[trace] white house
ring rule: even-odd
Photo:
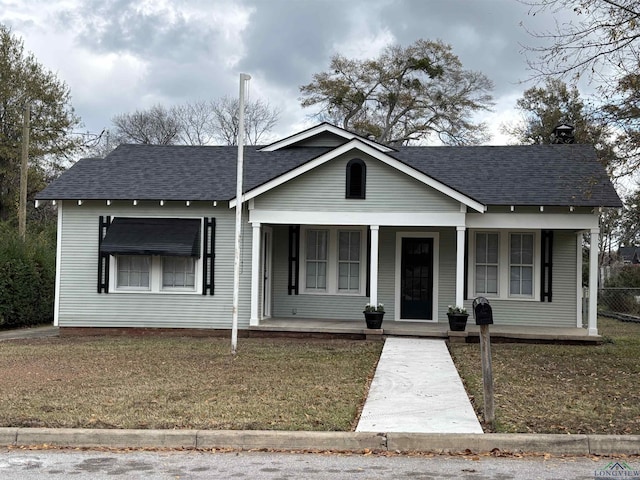
[[[471,146],[467,147],[388,147],[325,123],[264,147],[245,147],[244,185],[239,317],[240,330],[259,325],[265,319],[332,319],[363,323],[362,312],[365,303],[385,303],[386,321],[446,322],[447,305],[469,305],[476,296],[485,296],[492,302],[495,325],[525,325],[533,327],[582,327],[582,234],[590,233],[590,245],[598,246],[598,214],[601,207],[621,207],[621,202],[590,145]],[[82,159],[37,196],[38,201],[55,201],[58,207],[58,242],[55,321],[60,327],[126,327],[231,329],[237,147],[122,145],[104,159]],[[590,252],[589,275],[592,282],[587,334],[597,335],[596,300],[597,250]]]

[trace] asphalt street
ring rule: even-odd
[[[330,479],[400,479],[415,480],[440,479],[507,480],[511,479],[544,480],[556,479],[573,480],[593,479],[612,461],[606,458],[526,456],[522,458],[511,458],[484,456],[384,456],[357,454],[311,454],[255,452],[147,451],[113,452],[65,450],[2,450],[0,454],[0,478],[11,480],[56,479],[64,478],[105,480],[122,479],[250,479],[254,480],[299,479],[319,480]],[[635,470],[640,469],[640,458],[624,460]]]

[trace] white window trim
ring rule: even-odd
[[[117,258],[113,255],[109,255],[109,293],[120,294],[138,294],[187,295],[202,295],[202,278],[203,260],[202,255],[195,258],[195,284],[194,288],[171,287],[167,288],[162,288],[162,256],[151,256],[150,273],[150,284],[149,288],[139,287],[117,287]],[[204,239],[204,219],[201,217],[178,217],[188,219],[197,219],[201,221],[200,232],[200,243],[201,249]],[[161,217],[153,216],[143,216],[137,215],[130,217],[139,218],[177,218],[174,216]],[[127,217],[122,215],[117,215],[120,217]]]
[[[110,279],[113,278],[114,286],[115,289],[123,291],[148,292],[151,290],[153,281],[152,277],[153,265],[153,258],[148,255],[142,255],[139,257],[149,258],[149,287],[139,286],[118,286],[118,270],[120,261],[120,257],[129,257],[133,255],[117,255],[111,257],[110,262],[113,260],[114,269],[109,271],[114,271],[114,275],[110,276]]]
[[[468,260],[469,270],[468,281],[469,297],[474,298],[478,296],[486,296],[486,298],[496,300],[512,300],[529,302],[540,300],[540,266],[541,258],[540,235],[540,230],[533,230],[519,229],[509,230],[487,229],[469,229],[469,256]],[[510,295],[509,290],[510,284],[509,280],[510,270],[510,234],[533,234],[534,238],[533,279],[533,296],[521,295]],[[498,295],[476,293],[475,278],[475,253],[476,233],[499,233]]]
[[[300,246],[300,271],[298,281],[301,286],[301,294],[316,295],[364,296],[366,291],[367,251],[367,233],[366,228],[361,226],[353,227],[345,226],[301,225]],[[339,238],[338,233],[342,231],[360,231],[360,283],[358,291],[340,291],[338,288],[338,246]],[[308,230],[326,230],[328,235],[327,268],[326,289],[307,289],[306,284],[306,256],[307,234]]]
[[[171,287],[162,287],[162,256],[150,256],[151,260],[150,265],[150,284],[149,288],[141,287],[117,287],[117,257],[112,255],[110,259],[109,293],[157,294],[202,294],[202,258],[195,258],[195,288]]]
[[[528,299],[535,298],[536,288],[536,283],[537,285],[535,274],[540,267],[536,268],[536,247],[537,241],[536,235],[532,232],[509,232],[508,236],[509,246],[509,250],[510,250],[511,238],[512,235],[533,235],[533,256],[531,264],[520,263],[514,265],[521,268],[531,266],[533,271],[532,280],[532,294],[530,295],[519,293],[521,294],[515,294],[511,293],[511,267],[512,267],[510,251],[509,251],[508,260],[509,261],[508,266],[509,276],[508,280],[509,284],[508,286],[510,298],[523,299]],[[541,264],[539,260],[538,265]]]
[[[475,246],[478,233],[479,234],[497,234],[498,240],[497,276],[496,282],[497,286],[497,293],[500,294],[502,281],[501,280],[501,269],[503,261],[502,256],[502,252],[501,250],[504,242],[502,236],[499,232],[481,231],[477,231],[473,233],[474,241],[474,248],[473,252],[474,258],[473,266],[474,270],[473,281],[474,287],[473,291],[475,296],[496,297],[496,294],[487,292],[478,292],[476,288],[476,277],[475,270],[478,265],[475,260],[475,255],[476,251]],[[482,264],[486,267],[497,265],[487,261]]]

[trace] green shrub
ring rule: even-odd
[[[51,322],[53,317],[55,274],[55,243],[51,238],[50,232],[29,234],[25,242],[20,238],[14,228],[6,224],[0,224],[0,328],[19,327]]]

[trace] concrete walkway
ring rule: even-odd
[[[476,416],[447,348],[444,339],[387,338],[371,386],[356,432],[456,433],[484,433]]]
[[[35,338],[55,337],[59,335],[59,328],[51,325],[45,325],[43,326],[39,326],[26,328],[14,329],[4,331],[0,331],[0,341],[5,340]]]

